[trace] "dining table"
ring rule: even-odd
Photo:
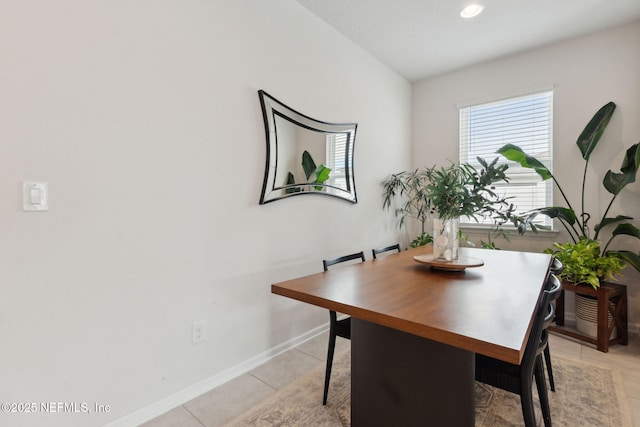
[[[475,353],[481,354],[513,364],[521,363],[533,321],[553,259],[548,254],[527,252],[460,247],[460,259],[450,265],[430,262],[433,247],[426,245],[355,264],[339,266],[328,271],[271,284],[272,293],[351,316],[351,426],[473,426],[475,422]]]

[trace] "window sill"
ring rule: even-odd
[[[516,236],[524,238],[543,239],[547,240],[555,237],[561,232],[558,230],[538,230],[538,233],[528,230],[522,235],[519,234],[515,227],[503,227],[503,229],[511,238]],[[486,234],[492,228],[489,226],[465,224],[460,224],[459,228],[466,233],[476,235]]]

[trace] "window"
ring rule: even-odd
[[[326,135],[326,156],[327,162],[326,166],[332,170],[326,184],[338,187],[344,189],[348,189],[347,184],[347,177],[346,164],[345,164],[348,134],[346,133],[332,133]]]
[[[505,144],[509,143],[519,146],[527,153],[534,156],[552,171],[552,127],[553,91],[547,91],[503,100],[460,108],[460,163],[468,163],[479,169],[482,168],[475,158],[480,157],[489,162],[499,156],[501,161],[507,161],[495,152]],[[496,190],[507,196],[513,196],[510,202],[516,205],[518,213],[552,204],[552,179],[544,181],[531,169],[523,168],[518,164],[510,162],[508,172],[509,182],[496,185]],[[539,215],[534,224],[551,228],[553,223],[547,216]],[[461,219],[461,223],[476,224],[473,219]]]

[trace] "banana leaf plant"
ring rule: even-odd
[[[630,222],[634,218],[624,215],[608,216],[611,206],[625,186],[635,181],[640,162],[640,151],[638,142],[627,149],[619,172],[607,171],[602,183],[607,192],[611,194],[611,198],[600,220],[595,226],[591,235],[588,222],[592,216],[585,211],[586,179],[589,161],[615,110],[616,106],[613,102],[609,102],[596,113],[583,130],[576,143],[585,162],[582,183],[580,211],[575,209],[557,179],[544,164],[515,145],[507,143],[497,151],[508,160],[518,163],[523,167],[532,169],[544,180],[552,179],[567,206],[552,206],[535,209],[519,215],[518,230],[522,235],[528,228],[537,233],[538,227],[532,222],[539,214],[557,219],[568,232],[574,245],[583,240],[598,241],[602,230],[615,224],[610,237],[602,248],[600,256],[616,256],[640,272],[640,254],[627,250],[608,250],[610,243],[618,236],[625,235],[640,239],[640,229]]]
[[[316,164],[309,152],[305,150],[302,155],[302,162],[301,162],[304,173],[308,183],[313,184],[317,184],[314,188],[320,192],[323,188],[321,184],[328,180],[330,176],[331,169],[322,164],[316,167]],[[292,172],[288,172],[286,186],[292,186],[296,184],[294,176]],[[301,188],[295,188],[291,187],[286,189],[286,193],[300,192]]]
[[[317,166],[309,152],[305,150],[302,155],[302,166],[306,176],[307,182],[315,184],[321,184],[328,180],[330,175],[331,169],[327,167],[323,164]],[[317,185],[315,190],[322,190],[322,185]],[[311,181],[311,176],[315,176],[315,180]]]

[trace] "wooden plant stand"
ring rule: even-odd
[[[548,327],[552,331],[584,341],[595,345],[599,351],[608,352],[609,345],[616,344],[628,345],[627,296],[627,289],[625,285],[605,282],[596,290],[589,286],[576,285],[563,281],[561,294],[556,301],[556,308],[555,325]],[[597,338],[593,338],[577,331],[564,326],[564,291],[577,292],[597,298]],[[611,338],[613,330],[617,325],[617,338]],[[613,318],[609,325],[608,316],[610,312]]]

